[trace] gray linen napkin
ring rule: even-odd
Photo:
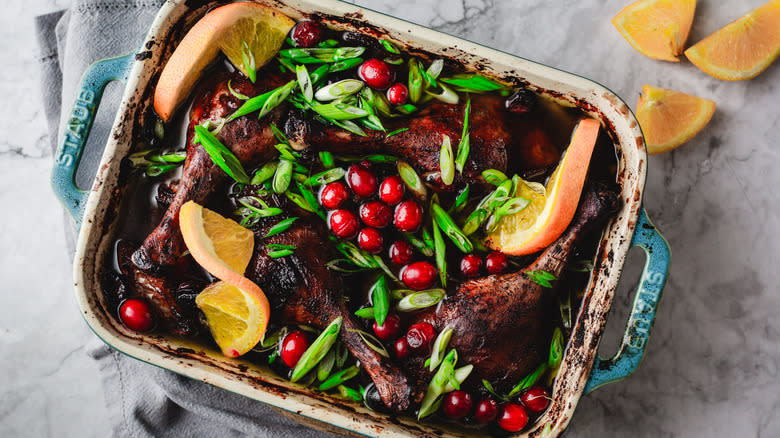
[[[186,378],[122,355],[96,339],[88,348],[88,354],[98,362],[107,405],[116,437],[178,437],[182,436],[221,437],[252,436],[282,438],[336,437],[332,435],[311,430],[282,416],[263,404],[204,383]],[[127,53],[139,47],[163,0],[75,0],[68,10],[36,17],[36,24],[41,55],[40,62],[44,109],[46,113],[52,149],[56,148],[64,116],[74,100],[75,91],[83,73],[94,61]],[[107,139],[122,93],[122,84],[115,83],[107,87],[76,179],[79,187],[89,187]],[[73,256],[75,234],[72,221],[65,212],[69,257]]]

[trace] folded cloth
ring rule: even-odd
[[[88,353],[99,365],[108,410],[115,436],[152,437],[237,437],[246,436],[284,438],[333,437],[337,436],[315,431],[286,418],[263,404],[204,383],[186,378],[125,356],[96,340],[88,347]],[[43,99],[52,150],[56,146],[67,111],[62,111],[62,104],[72,104],[80,78],[89,65],[98,60],[127,53],[138,49],[163,0],[75,0],[68,10],[36,17],[36,25],[39,41]],[[77,177],[77,185],[87,188],[94,174],[109,133],[122,93],[121,84],[111,84],[105,91]],[[75,235],[72,220],[65,214],[69,257],[73,257]]]

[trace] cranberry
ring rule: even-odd
[[[429,288],[433,285],[437,274],[437,269],[430,263],[426,261],[419,261],[408,265],[402,271],[401,276],[404,283],[410,288],[416,290],[421,290]]]
[[[521,405],[514,403],[505,403],[502,407],[501,411],[498,416],[498,425],[506,431],[515,432],[522,430],[526,425],[528,421],[528,416],[525,408]]]
[[[498,406],[496,401],[490,398],[487,398],[480,401],[477,405],[475,412],[475,417],[476,421],[483,424],[492,422],[497,417],[498,411]]]
[[[476,277],[480,272],[483,262],[481,258],[477,255],[472,253],[467,255],[463,257],[460,263],[460,269],[462,274],[467,277]]]
[[[427,352],[435,337],[435,332],[433,327],[431,324],[423,322],[412,325],[408,330],[405,337],[408,346],[412,351],[420,353]]]
[[[379,326],[375,320],[373,326],[373,330],[376,335],[380,340],[387,341],[392,339],[396,337],[399,332],[401,327],[400,322],[400,317],[395,314],[391,314],[386,317],[383,325]]]
[[[495,251],[487,255],[485,262],[486,269],[489,274],[499,274],[508,268],[508,259],[506,255],[500,252]]]
[[[337,182],[328,183],[322,190],[320,194],[320,201],[323,206],[329,209],[337,209],[349,198],[349,194],[345,185],[341,182]]]
[[[343,209],[333,211],[330,217],[330,225],[333,232],[338,238],[347,239],[352,238],[357,233],[359,225],[358,220],[352,211]]]
[[[376,228],[363,228],[358,235],[358,245],[364,250],[372,254],[375,254],[381,251],[383,246],[383,236]]]
[[[402,360],[409,355],[409,345],[407,341],[405,336],[400,338],[394,343],[394,347],[396,356],[399,360]]]
[[[380,185],[379,192],[380,199],[388,205],[394,205],[401,201],[405,190],[403,182],[399,175],[394,175],[385,179]]]
[[[408,200],[402,202],[396,207],[394,215],[394,224],[398,230],[408,232],[416,230],[419,226],[422,220],[422,207],[414,201]]]
[[[358,164],[353,164],[348,170],[346,174],[347,182],[354,193],[361,197],[370,197],[377,191],[377,182],[376,178],[365,166]]]
[[[505,102],[505,106],[508,111],[518,114],[524,114],[533,110],[536,105],[537,99],[536,95],[531,91],[525,88],[521,88],[507,98]]]
[[[391,85],[393,78],[393,73],[389,65],[384,61],[377,59],[368,59],[359,66],[358,73],[360,78],[368,85],[373,88],[380,89],[386,89]]]
[[[307,48],[312,47],[320,41],[323,35],[324,30],[322,25],[317,22],[308,20],[299,22],[294,28],[291,36],[293,41],[297,47],[302,47]]]
[[[401,105],[405,103],[409,95],[408,89],[405,85],[400,83],[396,83],[390,87],[387,91],[387,97],[390,102],[395,105]]]
[[[305,334],[299,330],[288,333],[283,340],[280,354],[281,358],[286,365],[291,368],[295,367],[301,357],[309,346],[308,340]]]
[[[372,201],[361,205],[359,213],[362,220],[366,225],[377,228],[383,228],[387,226],[392,219],[392,209],[380,201]]]
[[[472,396],[467,392],[459,390],[455,390],[446,395],[443,401],[442,407],[445,414],[451,418],[458,419],[464,417],[470,412],[473,405]]]
[[[521,402],[525,405],[527,409],[537,414],[543,412],[549,406],[550,400],[548,392],[540,386],[529,388],[521,397]]]
[[[390,258],[393,264],[397,266],[402,266],[407,264],[412,261],[413,254],[413,250],[411,245],[405,241],[399,240],[393,243],[390,247],[389,252]]]
[[[120,306],[119,311],[120,317],[124,325],[134,331],[143,332],[152,328],[154,322],[149,305],[146,301],[139,299],[126,299]]]

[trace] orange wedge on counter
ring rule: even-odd
[[[612,23],[628,42],[640,53],[651,58],[675,62],[679,61],[678,57],[683,51],[693,20],[696,4],[696,0],[639,0],[627,6],[613,18]]]
[[[577,208],[587,174],[592,153],[594,149],[600,128],[599,122],[594,119],[582,119],[575,128],[570,144],[545,187],[540,184],[520,181],[514,195],[523,197],[531,201],[526,208],[517,213],[502,218],[493,232],[489,233],[485,243],[490,248],[514,255],[524,255],[538,252],[553,243],[565,230],[573,218]]]
[[[164,121],[168,121],[179,104],[186,100],[203,71],[217,57],[220,49],[235,67],[248,76],[248,68],[245,64],[242,49],[245,45],[254,60],[255,68],[259,68],[268,62],[278,51],[295,22],[288,17],[266,6],[252,2],[240,2],[221,6],[209,12],[192,27],[178,45],[163,69],[155,91],[154,100],[155,111]]]
[[[701,70],[718,79],[734,81],[753,78],[766,69],[780,54],[780,0],[772,0],[731,23],[700,41],[685,51],[686,57]]]
[[[237,357],[250,351],[263,337],[269,320],[269,304],[261,289],[251,281],[242,277],[241,285],[232,285],[223,281],[214,283],[205,288],[196,298],[196,304],[206,317],[212,336],[224,355],[231,357]]]
[[[226,356],[235,357],[245,354],[260,340],[265,332],[270,316],[270,305],[264,292],[254,282],[242,276],[251,259],[254,247],[254,234],[234,221],[224,217],[192,201],[188,201],[179,209],[179,219],[180,227],[186,246],[197,263],[213,275],[223,281],[212,284],[202,291],[196,299],[196,304],[206,316],[207,322],[214,339]]]
[[[677,147],[694,137],[710,120],[714,112],[716,106],[715,102],[695,96],[671,90],[644,85],[637,106],[636,115],[645,137],[648,153],[655,154],[667,151]]]

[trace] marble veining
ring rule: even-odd
[[[650,157],[645,203],[651,218],[671,243],[674,261],[647,354],[637,373],[626,381],[607,386],[582,399],[567,436],[735,436],[780,437],[780,297],[776,286],[780,281],[779,258],[780,203],[777,134],[780,129],[780,66],[775,64],[755,80],[733,83],[711,78],[686,61],[671,63],[651,60],[637,53],[621,38],[609,21],[629,0],[561,2],[497,0],[363,0],[352,2],[594,79],[616,92],[633,108],[643,83],[686,91],[716,101],[719,106],[709,126],[689,144],[664,155]],[[71,270],[65,248],[62,214],[48,184],[51,161],[40,102],[36,47],[31,17],[67,6],[69,0],[30,0],[7,3],[0,19],[0,50],[5,60],[0,83],[5,105],[0,106],[0,200],[6,214],[0,232],[0,273],[2,277],[0,319],[0,436],[106,436],[109,428],[96,367],[85,355],[83,346],[92,336],[79,316],[71,292]],[[638,250],[630,255],[600,351],[607,356],[617,347],[643,261]],[[690,39],[692,43],[766,1],[762,0],[729,0],[699,3]]]

